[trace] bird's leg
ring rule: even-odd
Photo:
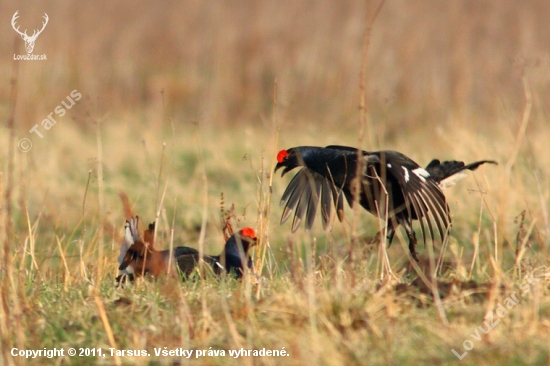
[[[398,217],[397,220],[399,224],[403,225],[407,234],[409,241],[409,249],[410,253],[413,258],[417,263],[420,262],[417,256],[415,249],[417,242],[416,236],[412,226],[412,222],[410,219],[402,217]]]
[[[415,247],[417,243],[417,241],[414,230],[413,231],[411,227],[406,227],[407,237],[408,235],[409,241],[409,250],[414,260],[418,263],[420,262],[415,251]]]
[[[388,232],[387,236],[388,242],[388,247],[390,247],[393,239],[396,232],[395,228],[393,226],[389,221],[388,224]]]
[[[395,235],[397,228],[398,227],[400,223],[398,219],[394,217],[390,217],[387,221],[386,225],[387,229],[387,233],[388,247],[390,247],[392,243],[392,241]]]

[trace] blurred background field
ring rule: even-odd
[[[523,274],[549,265],[550,133],[548,118],[550,102],[550,1],[441,1],[437,0],[385,1],[372,27],[366,61],[362,57],[367,23],[379,2],[355,1],[194,1],[134,2],[10,1],[0,3],[0,168],[2,173],[1,238],[10,255],[2,254],[3,276],[4,325],[16,318],[23,322],[20,330],[2,328],[4,357],[9,347],[37,348],[58,346],[109,347],[108,331],[98,319],[95,293],[104,302],[118,348],[164,347],[218,348],[292,347],[290,364],[398,363],[408,361],[447,363],[459,361],[452,353],[483,320],[483,314],[496,303],[501,282],[510,288],[519,286]],[[380,291],[379,253],[375,246],[355,248],[361,261],[348,268],[350,219],[326,234],[317,221],[311,235],[302,229],[291,235],[289,223],[281,227],[278,202],[290,178],[273,177],[271,205],[269,183],[277,150],[299,145],[359,145],[360,117],[360,71],[365,61],[367,121],[363,149],[395,149],[425,166],[432,158],[470,160],[497,159],[499,166],[484,166],[446,192],[454,221],[447,257],[452,265],[445,279],[493,284],[490,299],[478,305],[460,297],[444,304],[451,326],[443,328],[433,306],[418,309],[414,302]],[[167,248],[173,226],[175,245],[196,246],[206,211],[206,253],[219,253],[223,244],[220,215],[221,194],[226,210],[235,203],[236,227],[253,226],[260,233],[262,246],[269,244],[266,266],[259,269],[268,285],[228,283],[228,289],[213,280],[204,285],[144,282],[120,291],[112,287],[124,217],[118,191],[125,191],[144,223],[153,221],[159,208],[160,246]],[[549,332],[550,299],[547,281],[535,298],[482,340],[462,363],[548,363],[550,353],[543,339]],[[18,9],[20,29],[39,29],[45,12],[50,22],[36,41],[34,54],[47,54],[47,61],[17,61],[16,98],[12,96],[14,53],[25,54],[24,44],[9,22]],[[41,138],[28,131],[47,117],[75,89],[83,97]],[[406,284],[413,278],[401,271],[409,263],[398,241],[387,252],[399,280]],[[378,221],[362,211],[360,235],[369,236],[378,231]],[[29,138],[33,145],[28,153],[19,152],[16,145],[20,138]],[[129,310],[109,306],[119,297],[130,298]],[[282,365],[282,360],[263,358],[244,362]],[[7,258],[13,266],[13,280],[7,284]],[[140,317],[134,324],[121,316],[126,312]],[[206,363],[225,364],[230,359],[206,359]],[[517,247],[527,250],[518,260]],[[7,123],[13,110],[13,130]],[[192,315],[182,313],[183,302]],[[147,362],[126,357],[125,362]],[[536,333],[538,340],[527,344]]]
[[[167,1],[155,8],[148,2],[136,1],[130,6],[118,2],[102,1],[90,3],[45,1],[40,3],[4,1],[2,7],[1,75],[5,86],[10,78],[14,40],[23,53],[21,38],[11,29],[10,18],[19,9],[18,25],[29,30],[40,27],[44,11],[51,17],[46,29],[37,39],[34,54],[46,54],[49,61],[21,63],[17,116],[23,128],[41,119],[72,90],[77,88],[86,96],[95,115],[108,116],[110,124],[129,115],[137,122],[158,125],[165,113],[181,124],[195,122],[209,126],[262,125],[272,112],[274,79],[279,81],[279,103],[283,116],[288,116],[296,124],[357,127],[358,83],[365,26],[366,1],[318,2],[221,1],[215,4],[197,1]],[[549,61],[547,50],[550,39],[547,22],[550,5],[545,1],[417,1],[386,1],[373,29],[368,58],[368,92],[371,117],[380,137],[395,137],[396,133],[418,128],[419,123],[426,127],[459,124],[470,127],[485,125],[490,128],[514,123],[524,104],[522,76],[527,77],[536,94],[538,107],[548,100]],[[1,90],[2,100],[9,100],[9,87]],[[160,90],[164,90],[166,108],[162,107]],[[537,116],[545,112],[536,107]],[[84,119],[75,124],[85,125]]]

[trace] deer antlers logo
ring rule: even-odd
[[[21,35],[25,43],[25,47],[28,54],[32,53],[37,37],[38,37],[47,25],[49,19],[47,14],[45,13],[44,17],[45,21],[42,24],[42,29],[38,30],[34,30],[33,34],[30,36],[27,35],[26,28],[24,32],[19,31],[19,26],[16,27],[16,21],[19,16],[17,10],[12,18],[11,24],[13,28],[17,33]]]

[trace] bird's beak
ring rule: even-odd
[[[288,172],[293,169],[294,168],[292,168],[281,163],[278,163],[275,168],[274,172],[276,173],[279,168],[285,167],[285,168],[282,172],[281,177],[285,175]]]

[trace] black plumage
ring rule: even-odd
[[[441,162],[437,159],[434,159],[427,165],[426,170],[430,173],[431,177],[435,180],[441,185],[444,181],[446,179],[456,175],[456,174],[461,173],[465,170],[475,170],[481,165],[486,163],[493,164],[497,164],[497,162],[492,160],[484,160],[471,163],[467,165],[461,161],[447,161]]]
[[[442,240],[447,234],[451,225],[450,211],[443,193],[439,185],[441,181],[465,169],[473,170],[483,163],[493,161],[481,161],[467,165],[461,162],[440,162],[434,159],[425,170],[408,157],[396,151],[367,152],[350,147],[333,145],[325,147],[303,146],[280,151],[277,158],[278,162],[275,171],[284,167],[282,175],[298,167],[303,167],[292,179],[282,196],[281,205],[285,205],[281,220],[282,225],[294,213],[292,232],[296,231],[303,219],[308,230],[312,227],[319,204],[324,228],[328,227],[335,207],[337,215],[341,221],[343,217],[343,196],[351,207],[355,200],[354,193],[359,162],[361,166],[358,201],[363,208],[376,216],[387,219],[389,243],[391,243],[397,227],[403,224],[409,239],[409,250],[414,259],[418,261],[415,250],[416,238],[412,225],[412,220],[420,220],[424,242],[426,238],[426,230],[434,241],[434,231],[438,231]]]
[[[204,255],[203,260],[211,266],[216,274],[220,274],[224,271],[234,274],[237,278],[241,278],[244,271],[243,258],[247,263],[247,267],[252,269],[252,260],[249,255],[249,250],[258,242],[254,230],[250,228],[244,228],[230,237],[225,244],[224,249],[220,255],[212,256]],[[198,264],[199,258],[199,253],[184,254],[176,257],[176,262],[181,272],[186,275],[191,274]]]

